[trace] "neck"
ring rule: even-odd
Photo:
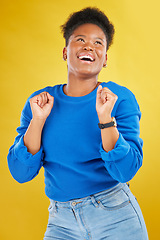
[[[67,85],[65,85],[63,90],[66,95],[74,97],[78,97],[86,95],[93,91],[100,83],[97,78],[86,78],[88,79],[80,78],[68,78],[68,82]]]

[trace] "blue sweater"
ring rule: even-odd
[[[8,163],[10,171],[15,180],[21,183],[29,181],[37,175],[41,167],[44,166],[45,182],[45,193],[50,198],[61,202],[84,197],[104,190],[112,187],[121,182],[126,182],[132,179],[142,164],[142,148],[143,142],[139,136],[139,122],[141,115],[138,104],[132,92],[126,88],[112,82],[103,82],[101,87],[107,87],[119,97],[113,109],[112,114],[116,119],[119,133],[119,137],[113,150],[105,152],[102,146],[101,131],[98,126],[99,121],[96,110],[96,89],[87,95],[80,97],[73,97],[65,95],[63,91],[63,85],[57,85],[53,87],[47,87],[32,94],[28,99],[23,109],[21,116],[21,124],[17,129],[18,135],[15,139],[14,145],[10,147],[8,155]],[[26,150],[28,149],[24,146],[23,137],[32,118],[32,114],[30,106],[29,99],[43,91],[49,92],[54,98],[54,105],[49,116],[46,121],[42,133],[42,141],[40,151],[33,155]]]

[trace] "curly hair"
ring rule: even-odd
[[[107,51],[113,42],[113,38],[115,31],[113,24],[109,21],[108,17],[101,11],[98,8],[94,7],[88,7],[76,12],[72,13],[67,20],[62,26],[61,24],[61,31],[63,35],[64,39],[65,37],[66,46],[68,45],[69,39],[72,34],[77,27],[86,23],[91,23],[96,25],[100,27],[103,31],[106,37],[107,41]]]

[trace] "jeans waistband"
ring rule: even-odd
[[[124,187],[127,192],[128,188],[128,187],[126,183],[118,183],[117,185],[113,187],[103,191],[93,194],[83,198],[79,198],[67,201],[68,202],[63,202],[57,201],[50,199],[51,205],[54,207],[67,208],[77,208],[87,204],[90,204],[92,202],[96,207],[98,204],[98,200],[102,199],[105,195],[105,197],[109,197],[113,194],[114,194],[123,188],[124,190]]]

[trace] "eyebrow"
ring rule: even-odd
[[[99,38],[95,38],[101,40],[103,42],[105,41],[103,39],[98,37]]]
[[[76,35],[75,38],[80,37],[87,37],[84,35]]]
[[[75,38],[80,37],[87,37],[84,35],[76,35]],[[105,41],[101,38],[97,37],[94,39],[98,39],[102,41],[103,42]]]

